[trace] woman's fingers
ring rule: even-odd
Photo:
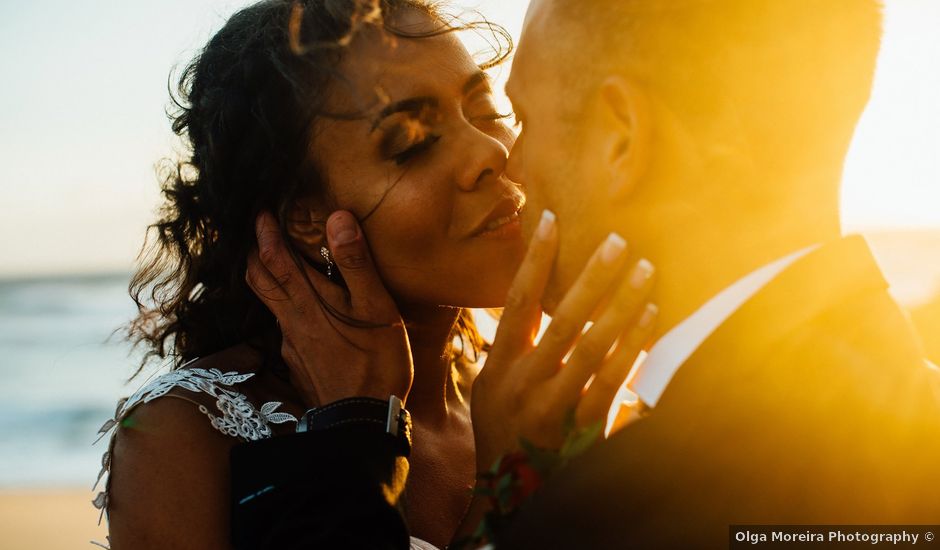
[[[641,333],[647,328],[637,324],[645,319],[640,313],[651,290],[654,268],[650,262],[644,259],[635,264],[617,290],[609,304],[588,332],[580,338],[564,368],[560,371],[553,381],[561,395],[579,396],[587,381],[601,369],[605,359],[617,340],[630,328]]]
[[[557,239],[558,235],[554,212],[544,210],[525,257],[509,289],[505,306],[494,338],[493,349],[498,352],[514,356],[531,345],[538,331],[542,315],[541,300],[551,272],[557,250]]]
[[[327,220],[327,234],[332,258],[341,273],[349,291],[349,299],[353,309],[353,314],[371,321],[382,322],[395,320],[399,318],[398,310],[377,272],[362,231],[355,217],[348,211],[336,211]]]
[[[586,266],[560,303],[552,317],[552,321],[533,353],[536,372],[530,373],[537,379],[552,376],[573,344],[580,336],[585,325],[608,293],[615,280],[621,276],[620,272],[626,260],[626,242],[617,234],[611,233],[591,257]]]
[[[576,421],[579,426],[584,426],[600,420],[606,419],[615,398],[636,360],[652,335],[659,309],[649,302],[643,309],[635,325],[622,334],[613,352],[596,372],[590,386],[581,398],[576,409]]]

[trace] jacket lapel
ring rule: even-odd
[[[888,286],[866,242],[859,236],[851,236],[825,245],[791,265],[728,318],[689,358],[676,373],[650,416],[665,415],[674,408],[686,410],[690,407],[707,407],[720,392],[720,386],[737,376],[746,376],[751,369],[760,368],[761,359],[772,347],[795,329],[808,323],[835,305],[862,293],[885,292]]]

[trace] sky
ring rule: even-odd
[[[173,67],[182,67],[233,11],[251,2],[228,0],[136,0],[128,2],[42,0],[31,2],[0,1],[0,192],[0,276],[130,270],[159,201],[154,163],[179,149],[166,116],[168,75]],[[846,231],[940,228],[940,32],[940,0],[887,0],[883,45],[872,100],[860,124],[846,165],[843,189],[843,220]],[[460,5],[475,7],[518,37],[527,0],[455,1]],[[508,66],[498,71],[498,79],[506,79]]]

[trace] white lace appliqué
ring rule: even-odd
[[[208,394],[214,398],[218,414],[199,404],[198,409],[208,417],[212,426],[225,434],[248,442],[272,437],[271,425],[298,421],[293,415],[277,411],[282,402],[266,402],[258,409],[242,394],[236,391],[232,387],[251,378],[255,373],[222,372],[217,369],[184,368],[180,368],[160,376],[140,389],[130,397],[119,401],[113,418],[107,421],[99,431],[99,440],[110,433],[109,448],[102,456],[102,467],[93,488],[97,488],[105,474],[109,471],[117,426],[128,417],[134,408],[142,403],[147,403],[165,395],[171,390],[178,387],[196,393]],[[102,512],[98,523],[108,507],[109,487],[106,483],[105,490],[98,493],[92,504]],[[93,543],[106,548],[99,543]]]

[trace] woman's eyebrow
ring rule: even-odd
[[[384,119],[396,113],[403,112],[418,113],[427,108],[435,108],[440,104],[436,98],[425,96],[407,99],[389,104],[380,111],[374,120],[370,131],[375,131]],[[490,80],[488,75],[482,71],[478,71],[469,77],[462,88],[462,95],[467,96],[482,84],[490,85]]]
[[[468,95],[476,89],[480,84],[486,84],[489,89],[490,85],[490,80],[488,75],[482,71],[478,71],[469,78],[463,86],[462,93],[464,96]]]
[[[414,97],[389,104],[381,110],[374,120],[370,131],[375,131],[384,119],[396,113],[402,112],[419,113],[425,109],[438,107],[438,99],[431,97]]]

